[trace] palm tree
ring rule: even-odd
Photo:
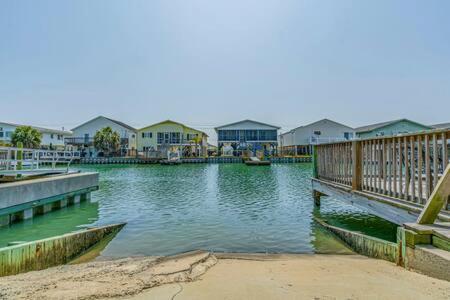
[[[99,151],[103,151],[107,157],[108,156],[109,156],[111,152],[117,152],[120,146],[120,136],[117,132],[112,130],[112,128],[108,126],[103,128],[96,133],[94,137],[94,145],[98,152]]]
[[[191,139],[190,143],[191,142],[195,144],[195,150],[196,152],[199,148],[199,145],[202,143],[203,139],[204,138],[200,135],[196,135]],[[199,155],[202,155],[203,154],[201,150],[200,148]]]
[[[15,130],[12,135],[11,140],[12,145],[17,147],[19,143],[22,143],[24,148],[37,148],[40,146],[41,142],[42,134],[36,129],[30,126],[20,126],[15,129]]]

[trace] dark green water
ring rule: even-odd
[[[314,224],[312,216],[318,216],[335,225],[394,241],[396,229],[395,225],[356,209],[330,197],[323,198],[321,209],[314,208],[310,186],[311,164],[276,164],[266,167],[248,167],[242,164],[199,164],[195,165],[166,166],[152,165],[142,166],[118,165],[78,166],[74,168],[100,172],[100,190],[92,193],[92,203],[84,203],[47,214],[0,230],[0,245],[4,246],[10,241],[33,240],[69,232],[83,226],[127,222],[128,224],[101,253],[105,256],[155,255],[167,255],[197,249],[232,252],[268,252],[272,253],[287,252],[292,253],[341,252],[346,251],[335,238]]]

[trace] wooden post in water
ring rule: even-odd
[[[359,141],[353,141],[352,144],[352,189],[355,190],[362,190],[362,153],[361,142]]]
[[[318,150],[317,145],[314,145],[313,150],[313,178],[318,178],[318,160],[317,162],[318,157],[317,150]]]

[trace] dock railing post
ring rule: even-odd
[[[357,191],[362,190],[362,180],[363,176],[362,171],[363,171],[362,164],[362,153],[361,142],[359,141],[353,141],[352,144],[352,189]]]
[[[318,171],[317,150],[317,145],[314,145],[313,148],[313,178],[318,178]]]

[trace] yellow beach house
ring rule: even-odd
[[[147,153],[155,151],[159,151],[164,155],[166,155],[168,151],[173,152],[178,152],[183,157],[190,157],[207,156],[207,141],[208,135],[203,132],[174,121],[167,120],[139,129],[137,133],[137,148],[139,152]]]

